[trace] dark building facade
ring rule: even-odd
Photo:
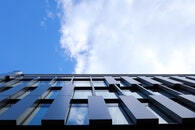
[[[41,127],[46,126],[81,127],[101,127],[101,126],[130,128],[143,127],[157,128],[170,127],[180,127],[187,126],[194,127],[195,119],[195,75],[183,74],[182,75],[166,74],[162,75],[158,74],[24,74],[18,70],[14,72],[0,75],[0,127],[9,126],[21,127],[22,126],[26,127],[37,126]]]

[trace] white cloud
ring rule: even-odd
[[[75,58],[77,62],[75,69],[75,73],[195,73],[195,0],[77,0],[79,1],[71,0],[58,0],[58,3],[62,9],[61,22],[61,47],[64,48],[66,53],[68,52],[72,58]]]

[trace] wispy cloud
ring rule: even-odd
[[[64,48],[66,53],[68,52],[71,57],[76,59],[77,63],[75,69],[75,73],[195,73],[195,0],[76,0],[58,0],[58,3],[62,9],[61,22],[61,36],[60,43],[62,48]]]

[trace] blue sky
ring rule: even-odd
[[[0,0],[0,72],[2,73],[14,70],[21,70],[25,73],[195,73],[195,44],[195,0],[106,0]]]
[[[1,0],[0,3],[0,73],[9,72],[15,70],[21,70],[25,73],[72,73],[74,66],[74,60],[72,60],[64,54],[64,51],[60,47],[59,41],[60,37],[59,28],[60,30],[60,21],[56,14],[60,11],[57,7],[57,3],[53,0],[45,1],[47,0]]]

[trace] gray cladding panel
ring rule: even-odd
[[[64,125],[69,112],[70,104],[71,96],[68,96],[58,95],[54,101],[45,115],[42,120],[42,124],[45,125]]]
[[[110,125],[112,124],[112,120],[108,110],[107,105],[106,105],[104,100],[103,97],[99,96],[89,96],[88,100],[89,112],[89,120],[90,124],[103,123],[110,124]]]

